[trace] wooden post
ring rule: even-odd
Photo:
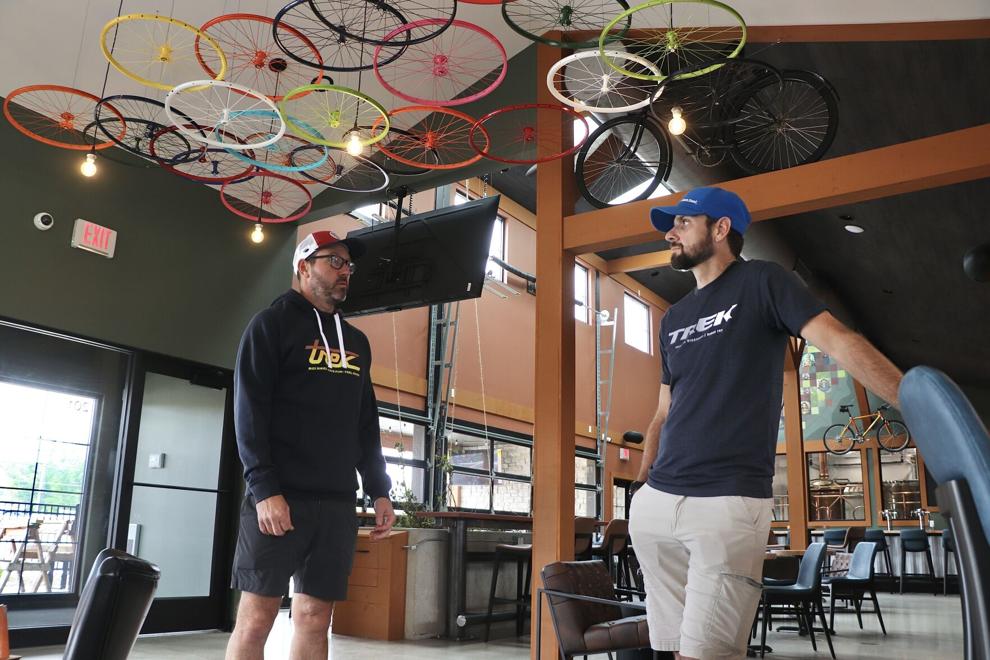
[[[789,343],[784,363],[784,377],[783,388],[788,486],[790,542],[791,549],[803,549],[807,548],[808,532],[808,488],[800,405],[800,387],[799,368],[804,342],[792,339]]]
[[[540,164],[537,171],[537,226],[536,273],[537,277],[535,367],[535,416],[533,470],[533,611],[531,659],[555,660],[558,655],[552,623],[546,605],[541,613],[537,610],[536,587],[541,584],[540,573],[543,566],[554,561],[573,559],[574,539],[575,375],[575,339],[573,291],[574,255],[563,250],[563,219],[572,212],[576,192],[573,180],[573,158],[567,158]],[[537,119],[537,134],[548,150],[556,150],[573,137],[569,122],[561,112],[540,110]],[[537,100],[541,103],[554,103],[544,83],[550,66],[565,55],[565,51],[537,44]],[[542,649],[535,646],[537,617],[542,617]]]
[[[0,660],[7,660],[9,656],[9,633],[7,613],[7,606],[3,604],[0,604]]]

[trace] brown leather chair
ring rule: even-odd
[[[644,603],[622,603],[616,600],[611,577],[604,563],[596,561],[554,562],[544,567],[541,572],[543,587],[539,592],[539,602],[546,594],[561,656],[565,660],[584,655],[650,648],[648,628]],[[536,643],[539,645],[541,630],[538,622]]]
[[[597,520],[594,518],[577,516],[574,521],[575,529],[575,549],[574,556],[575,560],[590,560],[592,556],[593,539]]]

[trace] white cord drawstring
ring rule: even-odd
[[[338,341],[338,346],[340,354],[341,367],[345,369],[347,365],[346,358],[346,352],[344,343],[341,323],[339,313],[335,313],[334,316]],[[314,313],[316,317],[321,338],[322,338],[327,356],[327,367],[331,368],[330,350],[330,346],[325,334],[322,324],[321,318],[318,310],[314,307]]]

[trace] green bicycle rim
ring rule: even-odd
[[[382,140],[388,133],[390,126],[390,121],[388,113],[382,104],[369,96],[357,90],[341,86],[322,84],[311,84],[298,87],[286,93],[278,104],[279,109],[288,128],[298,136],[313,143],[346,150],[347,142],[327,140],[318,133],[311,133],[298,123],[291,118],[286,104],[294,98],[308,92],[317,91],[325,92],[332,91],[355,97],[371,105],[383,118],[380,133],[368,139],[359,140],[362,146],[369,146]]]
[[[746,42],[747,30],[745,22],[740,14],[732,8],[716,0],[650,0],[626,11],[619,15],[606,25],[599,37],[598,44],[600,55],[609,66],[621,74],[640,80],[659,82],[665,79],[666,75],[654,76],[624,69],[606,56],[605,52],[610,44],[615,41],[615,37],[610,38],[610,32],[616,24],[626,18],[631,26],[632,15],[637,11],[658,6],[680,3],[704,4],[716,7],[725,11],[735,17],[742,32],[741,37],[738,44],[731,54],[723,57],[734,58],[739,54]],[[720,67],[723,63],[718,63],[678,76],[679,80],[703,75]]]

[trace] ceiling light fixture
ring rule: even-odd
[[[864,233],[865,229],[861,226],[854,224],[845,224],[844,229],[848,232],[854,234],[860,234]]]
[[[360,155],[363,151],[363,146],[361,142],[359,133],[356,130],[351,132],[346,148],[347,153],[355,157]]]
[[[96,156],[94,152],[91,152],[86,155],[84,160],[80,166],[80,171],[82,175],[88,178],[93,176],[97,173]]]
[[[265,237],[263,231],[263,225],[260,223],[256,223],[254,228],[250,235],[251,240],[256,244],[259,244],[263,242]]]
[[[671,110],[672,117],[668,124],[668,129],[671,134],[676,136],[684,133],[687,127],[686,122],[682,116],[682,109],[678,106],[673,106]]]

